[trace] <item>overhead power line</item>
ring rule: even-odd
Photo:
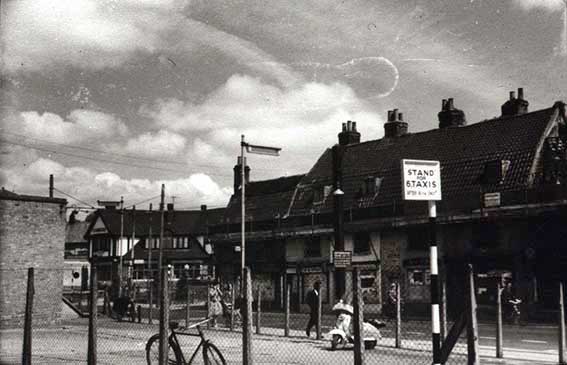
[[[52,189],[62,194],[79,202],[83,204],[85,204],[89,206],[94,209],[96,209],[96,207],[95,207],[89,203],[88,203],[77,198],[56,188],[55,187]]]

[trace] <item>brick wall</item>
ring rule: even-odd
[[[60,320],[62,301],[63,268],[65,232],[64,204],[54,199],[54,202],[43,202],[20,200],[0,200],[0,299],[0,328],[19,327],[23,326],[26,299],[27,271],[30,266],[35,268],[35,288],[33,318],[34,325],[56,323]]]

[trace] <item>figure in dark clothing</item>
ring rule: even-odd
[[[306,296],[306,302],[310,309],[310,316],[309,321],[306,328],[306,333],[307,337],[310,337],[310,332],[312,327],[315,326],[318,334],[319,330],[317,321],[318,315],[318,306],[320,291],[320,284],[321,283],[317,282],[313,285],[313,289],[308,292]]]

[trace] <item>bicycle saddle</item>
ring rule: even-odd
[[[179,322],[175,321],[170,321],[169,324],[169,328],[172,330],[174,330],[178,328],[179,326]]]

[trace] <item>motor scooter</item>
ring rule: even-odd
[[[328,334],[331,340],[331,350],[335,350],[340,346],[344,348],[348,344],[354,343],[354,339],[352,317],[354,313],[352,306],[344,303],[341,299],[332,309],[332,313],[337,315],[335,326]],[[365,349],[373,349],[376,345],[381,336],[379,329],[385,327],[385,323],[374,320],[363,321],[363,327],[362,331],[364,344]]]

